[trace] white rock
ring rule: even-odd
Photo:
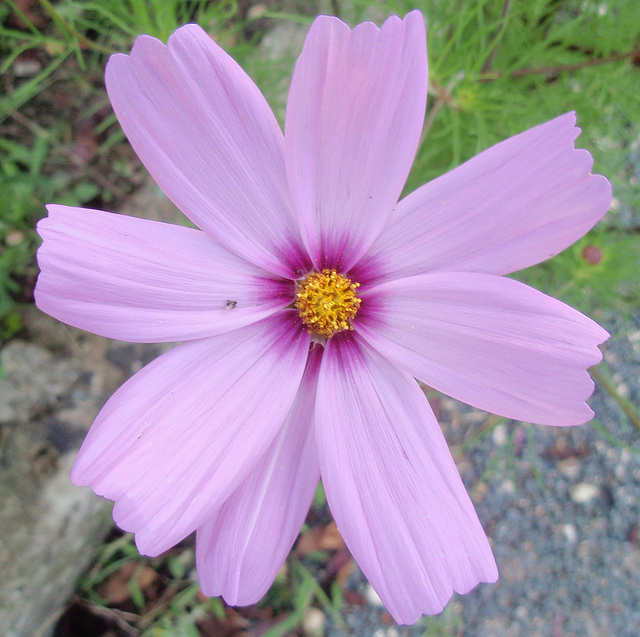
[[[371,585],[372,584],[368,584],[365,590],[365,598],[370,605],[375,606],[379,607],[383,605],[382,601],[377,593]]]
[[[321,610],[315,607],[310,607],[305,609],[302,621],[302,631],[306,637],[318,637],[324,634],[325,616]]]
[[[575,525],[571,523],[567,523],[563,525],[563,533],[568,542],[572,544],[577,541],[577,530]]]
[[[597,497],[600,493],[599,487],[588,483],[580,483],[570,488],[570,496],[573,501],[577,503],[585,504]]]
[[[640,330],[630,330],[627,334],[627,336],[628,340],[632,343],[640,343]]]
[[[398,637],[398,631],[394,627],[390,627],[387,629],[379,629],[373,633],[372,637]]]
[[[570,457],[562,460],[558,461],[556,466],[561,473],[572,480],[574,480],[578,476],[581,467],[580,462],[577,458]]]
[[[506,479],[500,483],[499,490],[502,493],[512,494],[515,493],[516,489],[514,482],[510,479]]]
[[[492,433],[492,437],[493,441],[496,445],[500,447],[507,443],[508,435],[508,430],[506,424],[498,424],[494,429]]]

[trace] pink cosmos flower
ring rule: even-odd
[[[550,258],[582,236],[602,217],[612,200],[608,181],[593,174],[590,154],[572,145],[578,134],[574,114],[566,114],[494,146],[398,202],[421,136],[427,92],[427,63],[424,21],[415,10],[403,20],[392,16],[380,29],[368,22],[351,29],[334,17],[319,17],[311,27],[291,82],[284,136],[261,93],[240,67],[195,24],[179,28],[166,45],[148,36],[138,38],[130,55],[113,55],[105,71],[109,96],[128,138],[160,187],[200,230],[55,204],[38,227],[43,238],[36,298],[39,308],[68,324],[108,337],[135,342],[182,342],[128,380],[104,406],[84,442],[72,473],[73,481],[115,501],[113,516],[119,527],[135,533],[140,552],[156,556],[196,530],[196,556],[202,591],[236,605],[253,604],[267,591],[299,532],[320,477],[331,509],[347,546],[395,619],[403,624],[442,610],[452,594],[498,578],[494,557],[429,404],[414,378],[471,405],[514,419],[559,426],[581,424],[593,416],[585,402],[594,388],[586,369],[601,359],[597,346],[609,336],[597,324],[564,304],[503,275]]]

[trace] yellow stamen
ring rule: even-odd
[[[310,274],[298,284],[297,296],[294,305],[299,312],[302,321],[308,329],[309,333],[315,333],[329,337],[337,332],[353,329],[351,321],[356,315],[362,301],[357,295],[356,290],[360,284],[352,282],[349,278],[331,269],[325,269],[321,272],[315,272]]]

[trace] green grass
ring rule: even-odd
[[[378,21],[388,15],[421,8],[427,20],[430,70],[430,93],[424,137],[406,188],[407,193],[502,139],[573,109],[583,132],[577,143],[593,153],[595,171],[606,175],[613,183],[616,202],[606,219],[582,240],[552,260],[519,274],[520,278],[586,312],[627,316],[640,306],[637,274],[640,270],[640,188],[640,113],[637,106],[640,65],[640,4],[635,0],[453,0],[444,2],[432,0],[356,0],[325,3],[351,24],[372,16]],[[18,5],[12,0],[0,3],[0,72],[6,79],[0,99],[0,343],[21,331],[20,304],[28,302],[37,270],[33,259],[38,242],[34,227],[48,202],[116,208],[141,179],[142,169],[129,148],[108,104],[102,77],[108,54],[129,50],[136,36],[144,32],[165,40],[182,22],[197,21],[245,66],[281,116],[283,89],[294,65],[294,55],[274,63],[255,51],[263,31],[280,21],[309,24],[313,17],[267,1],[261,14],[241,12],[238,2],[206,2],[202,0],[46,0]],[[163,585],[172,591],[159,612],[148,609],[139,579],[143,571],[137,569],[129,584],[131,599],[141,618],[142,635],[196,635],[201,618],[225,613],[220,601],[202,599],[188,571],[193,555],[175,552],[157,562],[140,558],[127,535],[103,547],[93,570],[79,583],[79,593],[91,603],[104,604],[97,591],[108,577],[128,563],[149,564],[163,573]],[[310,566],[294,557],[285,576],[278,579],[265,603],[282,612],[283,619],[270,629],[269,635],[289,634],[298,628],[308,606],[317,605],[339,626],[342,591],[320,589]],[[443,617],[425,620],[425,635],[455,635],[458,618],[449,610]],[[619,402],[622,417],[637,425],[638,406],[624,404],[604,370],[597,374],[600,386]],[[625,444],[596,422],[604,438],[614,445]],[[602,258],[596,262],[585,256],[585,248],[597,247]],[[38,63],[30,73],[17,72],[26,60]],[[500,421],[494,419],[478,436],[489,434]],[[318,493],[316,505],[323,506],[323,493]]]
[[[5,75],[5,88],[0,95],[0,343],[21,330],[18,304],[29,299],[37,271],[33,261],[38,239],[34,231],[35,221],[44,215],[44,204],[50,202],[81,206],[97,202],[106,208],[116,206],[133,188],[131,172],[142,172],[130,150],[110,108],[103,82],[104,65],[110,53],[129,50],[136,35],[147,33],[165,40],[181,23],[196,20],[211,33],[219,33],[222,44],[240,60],[253,50],[251,41],[241,33],[249,23],[239,15],[237,3],[172,0],[114,0],[107,3],[85,0],[40,1],[20,4],[30,8],[26,13],[12,0],[5,0],[0,6],[0,73]],[[25,61],[36,65],[33,72],[25,71]]]

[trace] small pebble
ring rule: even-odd
[[[506,424],[498,424],[494,429],[492,433],[492,438],[495,445],[500,447],[507,443],[508,435],[508,430]]]
[[[596,486],[588,483],[580,483],[570,488],[570,497],[575,503],[585,504],[597,497],[600,493],[600,489]]]
[[[382,601],[377,593],[372,586],[368,584],[365,591],[365,597],[367,601],[370,605],[379,607],[383,606]]]
[[[307,637],[319,637],[324,634],[325,616],[321,610],[315,607],[310,607],[305,609],[302,621],[302,628],[303,634]]]
[[[563,533],[568,542],[572,544],[577,541],[577,530],[575,525],[571,523],[567,523],[563,525]]]
[[[394,627],[390,627],[387,629],[381,629],[377,630],[373,633],[372,637],[398,637],[398,631]]]
[[[576,458],[571,457],[558,461],[556,466],[561,473],[572,480],[576,478],[581,469],[580,461]]]
[[[627,334],[627,339],[632,343],[640,343],[640,330],[630,330]]]
[[[615,387],[620,395],[621,396],[625,398],[629,398],[629,387],[627,383],[626,382],[622,382]]]
[[[256,20],[262,18],[268,12],[268,7],[263,3],[257,3],[250,7],[247,14],[247,18],[251,20]]]
[[[508,479],[501,482],[499,488],[499,492],[504,493],[511,494],[515,493],[516,488],[514,482]]]
[[[10,232],[5,236],[4,241],[5,245],[9,247],[14,246],[20,244],[24,240],[25,236],[23,232],[16,230]]]
[[[24,58],[22,59],[18,58],[13,65],[13,71],[16,77],[31,77],[42,71],[42,64],[37,60]]]

